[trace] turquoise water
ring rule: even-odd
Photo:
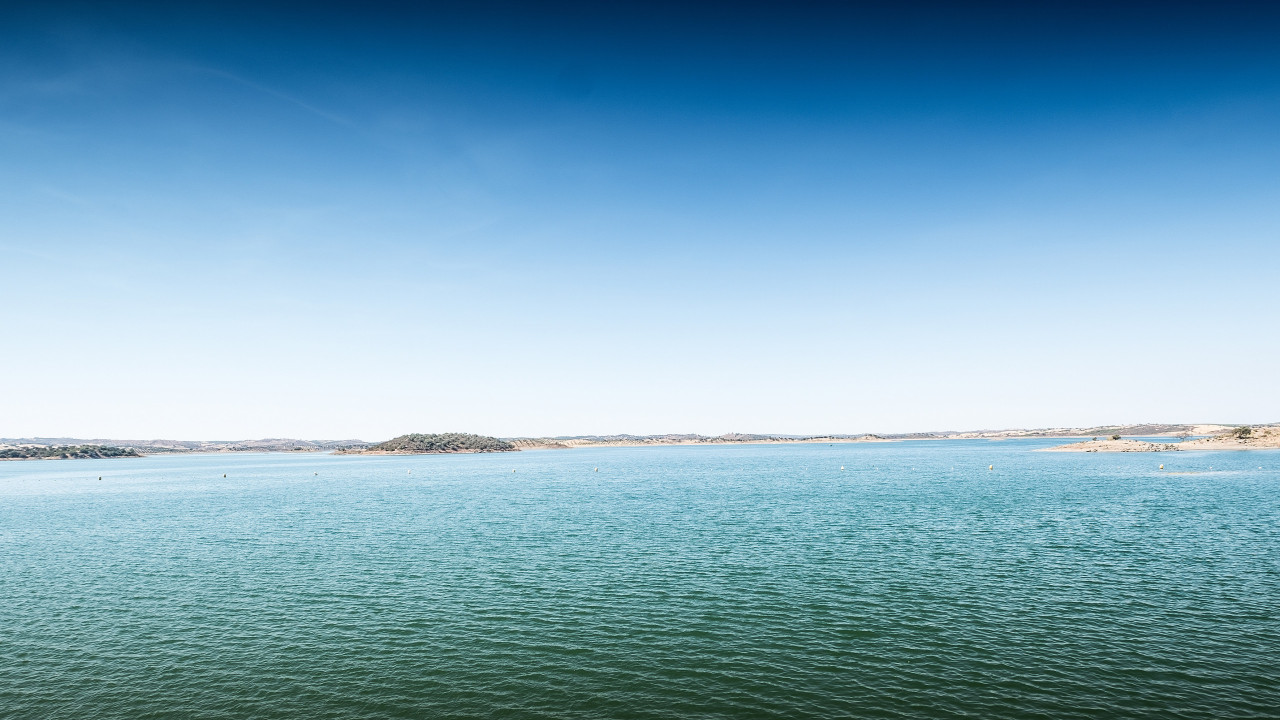
[[[814,717],[1057,718],[1092,717],[1274,717],[1280,714],[1280,453],[1052,454],[1030,452],[1053,441],[954,441],[883,444],[611,448],[469,456],[355,457],[312,455],[223,455],[0,463],[0,716],[20,718]]]

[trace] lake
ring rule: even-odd
[[[1022,718],[1273,717],[1280,713],[1280,452],[1062,454],[1032,452],[1062,441],[979,441],[599,448],[478,455],[390,457],[305,454],[236,454],[0,463],[0,716],[19,718],[662,718],[827,717]]]

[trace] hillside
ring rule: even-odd
[[[886,438],[898,440],[929,439],[993,439],[1097,437],[1109,437],[1113,435],[1153,437],[1183,437],[1201,435],[1209,435],[1230,429],[1230,426],[1210,424],[1165,424],[1144,423],[1140,424],[1098,426],[1082,428],[1050,428],[926,432],[896,434],[881,434]]]
[[[511,438],[510,442],[522,449],[559,449],[579,447],[620,447],[662,445],[750,444],[795,443],[831,443],[886,442],[884,438],[873,435],[849,436],[845,435],[799,436],[729,433],[718,436],[708,436],[693,434],[675,434],[640,436],[628,435],[533,437]]]
[[[342,448],[365,447],[370,443],[359,440],[308,440],[285,438],[228,441],[204,440],[199,441],[155,439],[150,440],[110,439],[103,438],[83,439],[60,437],[25,437],[21,438],[0,438],[0,448],[11,447],[36,447],[49,448],[61,446],[105,446],[119,448],[131,448],[143,454],[206,453],[239,452],[323,452]]]
[[[444,433],[442,434],[407,434],[362,449],[344,450],[336,450],[340,454],[425,454],[506,452],[520,449],[511,443],[497,438],[465,433]]]

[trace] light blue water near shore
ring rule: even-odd
[[[814,717],[1273,717],[1280,714],[1280,453],[1052,454],[1030,452],[1053,441],[949,441],[883,444],[608,448],[470,456],[354,457],[307,455],[223,455],[0,463],[0,716],[17,718]]]

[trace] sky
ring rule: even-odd
[[[460,431],[506,436],[684,432],[853,433],[1167,422],[1280,422],[1280,13],[1257,3],[1028,3],[837,5],[793,3],[479,4],[2,4],[0,20],[0,437],[384,439],[401,433]]]

